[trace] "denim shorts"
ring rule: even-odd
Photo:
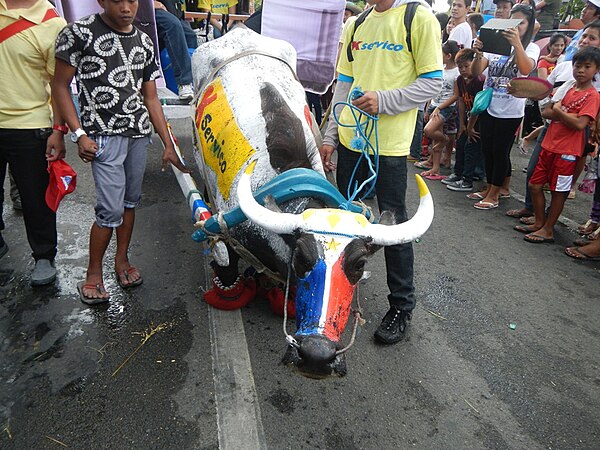
[[[97,225],[104,228],[116,228],[122,224],[124,208],[135,208],[140,203],[142,182],[146,164],[147,148],[151,141],[150,137],[133,138],[116,135],[112,136],[91,135],[90,137],[98,144],[98,150],[95,157],[91,163],[97,197],[95,209]]]
[[[443,130],[444,134],[457,134],[457,109],[455,105],[452,105],[448,107],[440,110],[440,115],[444,122]],[[429,115],[435,110],[436,106],[429,105],[428,110]]]

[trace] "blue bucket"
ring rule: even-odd
[[[167,88],[176,94],[178,94],[178,86],[174,76],[174,74],[170,59],[166,48],[160,52],[160,60],[165,82]],[[189,54],[190,58],[196,49],[188,49]]]

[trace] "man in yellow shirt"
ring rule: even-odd
[[[378,115],[379,171],[375,186],[379,210],[392,212],[397,223],[405,222],[407,218],[405,199],[407,180],[406,160],[414,132],[418,106],[436,95],[442,84],[442,55],[438,21],[424,2],[416,7],[411,23],[411,52],[407,40],[405,17],[408,3],[418,3],[410,0],[367,0],[373,7],[360,25],[356,26],[361,17],[345,30],[344,42],[350,46],[350,53],[343,47],[338,67],[339,76],[332,103],[345,102],[353,88],[360,88],[365,94],[352,101],[353,105],[371,115]],[[403,339],[415,305],[413,278],[413,252],[411,243],[385,247],[385,255],[390,308],[374,336],[382,344],[394,344]],[[354,128],[338,126],[332,114],[324,135],[321,153],[325,171],[332,171],[331,155],[338,148],[337,184],[341,193],[347,195],[353,171],[361,155],[360,151],[351,148],[356,133]],[[363,157],[355,176],[359,184],[367,178],[367,165]],[[341,111],[340,120],[342,124],[353,124],[351,109],[347,106]],[[371,139],[375,145],[375,135]]]
[[[236,10],[237,0],[198,0],[198,7],[201,12],[208,12],[222,14],[235,14]],[[210,22],[214,28],[214,37],[217,38],[223,35],[223,22],[211,17]],[[227,29],[231,25],[231,21],[228,22]]]
[[[54,261],[57,249],[56,214],[46,205],[45,194],[49,181],[47,169],[48,162],[63,158],[65,153],[64,136],[68,129],[56,114],[53,123],[50,103],[49,84],[55,68],[54,51],[56,37],[66,23],[58,14],[51,3],[45,0],[0,0],[0,80],[3,80],[0,98],[0,211],[4,196],[2,186],[8,164],[22,198],[23,215],[28,239],[36,262],[30,281],[33,286],[51,284],[57,276]],[[0,258],[9,250],[0,234]],[[0,231],[4,229],[4,224],[0,216]]]

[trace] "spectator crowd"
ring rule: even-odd
[[[513,146],[531,157],[527,170],[526,203],[522,208],[504,212],[520,222],[513,227],[530,243],[554,242],[554,228],[566,201],[576,195],[579,179],[583,178],[580,190],[593,193],[589,219],[578,228],[584,238],[565,250],[568,256],[582,260],[600,260],[600,182],[596,182],[598,170],[600,63],[600,0],[588,0],[581,13],[582,28],[572,36],[559,31],[556,20],[561,0],[481,0],[468,5],[465,0],[453,0],[448,13],[438,15],[443,71],[428,72],[441,80],[441,89],[430,101],[411,104],[410,121],[416,121],[408,158],[426,179],[443,183],[449,191],[466,193],[478,211],[495,210],[510,193]],[[47,285],[56,279],[55,257],[57,250],[56,214],[44,201],[49,180],[48,163],[65,158],[65,134],[76,144],[83,163],[91,163],[97,194],[96,217],[90,231],[89,262],[85,279],[78,286],[81,301],[92,304],[108,301],[101,265],[114,229],[118,241],[114,267],[118,282],[124,289],[142,284],[142,275],[128,257],[150,135],[154,128],[165,145],[163,161],[185,171],[172,146],[154,82],[159,75],[152,40],[133,25],[138,2],[122,1],[100,1],[104,11],[67,25],[47,0],[0,0],[0,79],[9,80],[0,99],[0,180],[9,172],[14,207],[21,209],[34,262],[31,285]],[[216,39],[234,25],[228,16],[236,12],[237,0],[201,0],[186,3],[187,9],[220,14],[192,24],[184,18],[184,2],[179,0],[154,1],[159,49],[168,52],[180,99],[189,103],[193,96],[190,55],[198,45],[198,37],[210,29]],[[519,25],[501,32],[512,48],[508,56],[488,52],[478,35],[489,17],[520,20]],[[324,95],[308,94],[307,99],[319,122],[329,123],[334,88]],[[345,53],[347,41],[363,12],[355,3],[347,2],[339,51]],[[511,81],[527,77],[536,87],[550,85],[553,93],[526,98]],[[362,104],[373,113],[382,113],[367,100],[404,114],[401,108],[383,94],[367,94]],[[340,61],[342,86],[356,66],[342,57]],[[77,79],[78,101],[74,104],[70,86],[73,79]],[[0,233],[0,259],[10,250]],[[118,72],[125,72],[134,82],[122,84]],[[541,47],[537,44],[548,30],[555,30]],[[550,192],[550,203],[546,205],[545,189]],[[102,45],[89,45],[89,41],[106,42]],[[0,215],[0,232],[5,228]]]

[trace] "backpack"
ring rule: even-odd
[[[412,53],[411,29],[411,25],[419,3],[415,2],[407,3],[404,19],[404,24],[406,31],[406,40],[408,51]],[[352,53],[352,43],[357,29],[365,20],[374,7],[372,7],[361,13],[355,21],[354,28],[347,46],[347,55],[349,62],[353,62],[354,59]]]

